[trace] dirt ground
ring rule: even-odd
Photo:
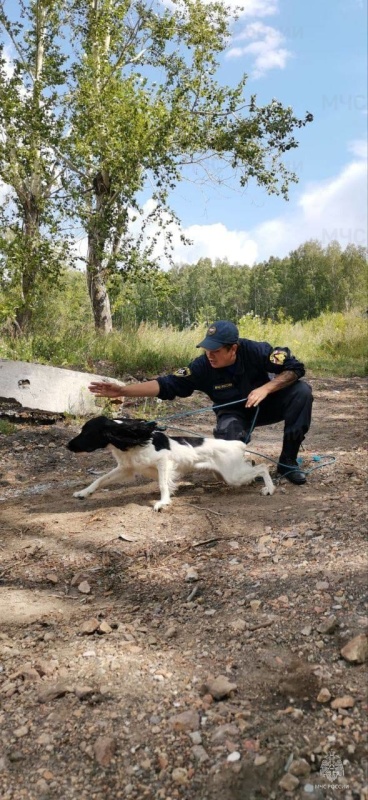
[[[3,800],[91,800],[239,800],[293,798],[361,800],[368,797],[366,767],[367,599],[366,525],[366,386],[363,379],[316,379],[312,380],[315,398],[313,427],[305,443],[302,466],[312,470],[304,487],[295,487],[283,479],[272,498],[260,496],[260,483],[234,490],[224,485],[212,473],[195,475],[181,485],[170,509],[153,513],[158,485],[142,481],[126,488],[110,487],[81,502],[72,493],[90,482],[94,474],[110,469],[111,457],[105,452],[76,456],[64,447],[79,428],[69,421],[47,426],[19,425],[11,435],[1,437],[0,515],[0,795]],[[279,452],[283,428],[279,425],[256,431],[249,448],[276,458]],[[211,433],[212,415],[188,418],[186,430]],[[341,650],[358,635],[358,662],[342,656]],[[325,465],[312,457],[327,455],[336,460]]]

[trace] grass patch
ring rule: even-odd
[[[204,336],[205,326],[179,331],[173,328],[143,324],[136,328],[124,328],[107,336],[98,336],[90,323],[78,323],[74,325],[69,321],[60,323],[59,328],[51,322],[49,332],[15,339],[0,338],[0,357],[42,363],[121,377],[129,375],[139,379],[145,377],[150,378],[186,365],[200,353],[195,346]],[[324,313],[320,317],[304,322],[293,323],[287,320],[275,322],[248,315],[238,321],[241,336],[261,341],[268,341],[274,346],[289,346],[293,353],[305,364],[307,371],[317,374],[343,376],[362,376],[366,374],[367,356],[367,321],[360,312],[343,313]]]
[[[17,429],[15,424],[8,421],[8,420],[4,419],[0,419],[0,435],[9,435],[14,433]]]

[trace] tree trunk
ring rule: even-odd
[[[95,328],[98,333],[106,334],[112,331],[112,321],[110,303],[104,277],[103,267],[104,251],[106,240],[106,221],[107,205],[110,189],[110,180],[108,174],[102,170],[95,175],[93,182],[94,203],[91,207],[91,219],[88,234],[87,279],[87,284],[94,318]]]
[[[94,319],[95,328],[98,333],[106,334],[112,332],[112,321],[110,303],[108,294],[102,272],[101,259],[101,251],[97,244],[97,237],[95,232],[90,232],[88,237],[87,283]]]
[[[15,320],[17,330],[21,333],[25,333],[31,326],[33,313],[32,306],[32,301],[35,295],[35,286],[39,269],[39,263],[37,251],[37,245],[39,241],[39,213],[37,197],[29,193],[26,204],[23,207],[23,226],[22,237],[23,263],[21,273],[21,288],[22,302],[17,310]]]

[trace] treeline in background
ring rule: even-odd
[[[276,345],[288,345],[313,371],[339,375],[364,375],[366,366],[367,313],[366,253],[364,249],[350,244],[343,250],[336,241],[325,247],[315,241],[309,241],[283,259],[273,258],[252,267],[202,258],[196,265],[177,265],[168,271],[141,272],[139,279],[123,279],[121,275],[112,275],[109,288],[115,330],[105,337],[96,333],[84,273],[67,269],[53,286],[40,287],[34,299],[31,330],[19,336],[6,314],[13,301],[14,284],[2,283],[0,289],[0,310],[1,316],[0,357],[54,364],[123,377],[130,374],[138,378],[151,376],[185,365],[199,353],[195,348],[206,326],[215,319],[228,318],[238,323],[242,335],[249,338],[268,341]]]
[[[312,319],[326,311],[343,312],[366,303],[367,288],[366,277],[367,264],[365,248],[349,244],[344,251],[337,241],[332,243],[325,248],[316,241],[309,241],[282,259],[273,257],[251,268],[246,265],[232,265],[219,259],[214,263],[208,258],[203,258],[193,265],[178,265],[165,274],[156,274],[155,279],[145,283],[141,281],[126,284],[122,292],[118,282],[110,292],[113,303],[113,317],[116,325],[128,322],[138,325],[142,322],[157,322],[161,325],[172,325],[181,329],[216,319],[238,320],[247,313],[275,321],[288,317],[293,322]]]

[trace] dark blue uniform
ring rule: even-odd
[[[176,397],[189,397],[196,389],[208,395],[216,406],[238,400],[240,404],[216,410],[217,424],[213,434],[219,438],[247,440],[247,432],[251,426],[255,411],[255,408],[245,409],[245,400],[251,391],[267,383],[274,376],[291,369],[300,380],[305,374],[304,365],[293,356],[287,347],[272,347],[268,342],[259,342],[246,339],[239,339],[235,365],[223,368],[212,368],[205,354],[190,362],[188,367],[180,369],[174,374],[157,378],[160,388],[158,397],[163,400],[172,400]],[[257,425],[266,425],[285,420],[285,435],[302,440],[310,425],[312,401],[311,389],[307,383],[299,381],[266,397],[259,407]]]

